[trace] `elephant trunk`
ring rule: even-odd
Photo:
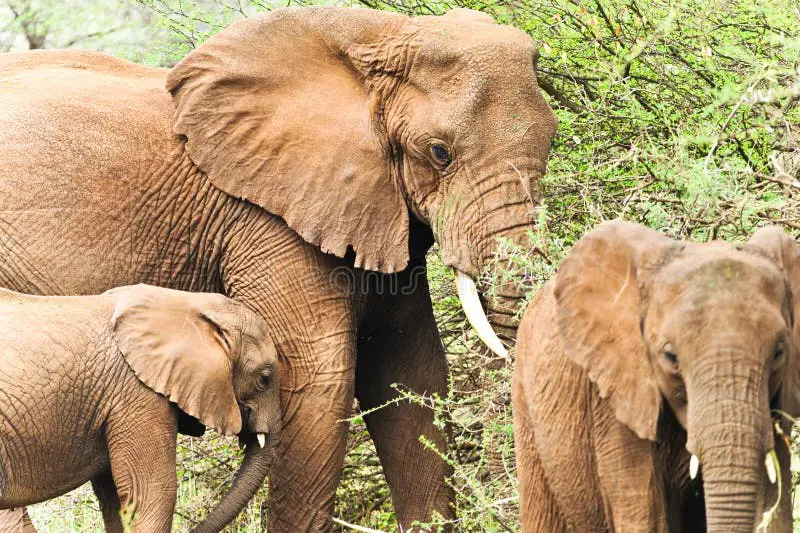
[[[518,287],[511,287],[519,282],[516,279],[500,285],[494,294],[485,296],[488,319],[494,330],[501,339],[508,342],[513,342],[516,338],[517,330],[522,309],[525,299],[523,291]]]
[[[534,205],[528,202],[522,204],[509,206],[506,210],[503,222],[492,228],[483,246],[483,259],[484,271],[488,272],[492,288],[483,295],[489,321],[497,335],[506,342],[515,341],[519,321],[525,300],[526,281],[524,277],[527,266],[520,258],[529,254],[532,246],[530,234],[534,227],[534,221],[531,216],[534,211]]]
[[[444,263],[456,268],[459,294],[467,318],[486,345],[501,357],[508,353],[500,340],[511,341],[515,338],[521,304],[524,300],[520,263],[516,259],[520,249],[527,254],[531,245],[528,235],[536,221],[536,207],[540,201],[539,181],[543,172],[541,164],[514,165],[512,171],[505,170],[481,181],[477,189],[464,193],[464,197],[471,199],[465,212],[455,207],[452,212],[446,210],[436,221],[433,228],[441,245]],[[492,283],[480,283],[480,279],[488,273]],[[536,168],[525,173],[516,169]],[[476,287],[476,281],[482,290],[479,297]]]
[[[526,273],[529,272],[528,261],[523,259],[530,256],[533,245],[531,236],[537,222],[538,209],[541,200],[540,181],[544,171],[538,165],[532,166],[539,169],[524,172],[514,171],[505,178],[511,181],[502,190],[505,197],[502,201],[502,208],[489,211],[486,217],[487,226],[485,236],[479,246],[480,259],[484,272],[488,273],[492,283],[491,290],[483,296],[487,306],[489,320],[495,330],[504,340],[511,341],[515,339],[527,287]]]
[[[219,504],[211,510],[206,518],[191,531],[195,533],[215,533],[220,531],[235,518],[255,495],[263,483],[269,472],[274,459],[275,438],[270,435],[269,441],[265,447],[261,447],[255,439],[255,435],[251,435],[245,449],[244,459],[236,474],[230,490],[225,494]]]
[[[707,530],[711,532],[752,533],[758,524],[758,512],[768,479],[765,460],[774,458],[774,441],[765,381],[761,370],[747,369],[743,364],[729,360],[725,363],[731,369],[722,376],[707,369],[702,384],[693,392],[689,391],[689,420],[687,448],[700,459],[693,459],[690,474],[695,476],[698,462],[701,466],[706,512]]]
[[[707,528],[709,532],[751,533],[755,530],[758,495],[762,490],[764,462],[765,455],[760,445],[754,445],[757,436],[754,428],[731,425],[711,431],[710,440],[715,440],[717,444],[705,447],[701,457],[706,510]]]

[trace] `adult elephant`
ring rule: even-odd
[[[232,24],[168,71],[140,66],[96,53],[72,51],[7,54],[0,62],[0,284],[25,293],[84,294],[140,282],[193,291],[218,291],[244,302],[267,320],[281,355],[283,426],[279,465],[272,477],[271,532],[328,529],[345,450],[346,423],[355,393],[363,409],[379,405],[394,397],[391,383],[401,383],[420,393],[446,393],[446,363],[424,276],[425,252],[437,239],[445,264],[457,270],[466,313],[495,351],[504,350],[483,312],[472,282],[491,261],[499,236],[520,242],[529,226],[556,123],[536,84],[534,44],[528,36],[472,11],[456,10],[443,16],[414,18],[370,10],[322,7],[280,10]],[[452,513],[447,464],[417,443],[421,434],[442,448],[446,443],[429,410],[405,404],[384,408],[367,417],[401,525]],[[495,328],[512,335],[516,296],[512,290],[488,309]],[[363,285],[363,269],[381,273],[387,283]]]
[[[798,360],[800,246],[778,227],[758,230],[747,245],[716,242],[698,244],[676,241],[646,227],[620,220],[605,223],[582,238],[559,267],[557,275],[537,294],[521,323],[512,396],[523,533],[580,532],[788,533],[793,530],[789,441],[782,436],[791,435],[791,420],[798,415],[800,364]]]

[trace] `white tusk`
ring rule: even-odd
[[[700,464],[699,459],[696,455],[692,454],[690,461],[689,470],[690,479],[694,480],[697,476]]]
[[[257,435],[257,439],[260,447],[262,448],[265,446],[266,438],[264,434],[262,433],[258,433]]]
[[[776,454],[774,448],[766,455],[765,460],[765,465],[768,477],[771,484],[775,484],[777,477],[777,470],[776,466],[777,460]]]
[[[497,355],[504,358],[508,357],[508,352],[492,328],[481,305],[475,283],[470,277],[457,270],[456,275],[457,292],[466,316],[469,322],[475,330],[479,338]]]

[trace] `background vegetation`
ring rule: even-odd
[[[800,229],[800,8],[793,0],[666,0],[333,0],[340,4],[365,6],[411,14],[437,14],[458,6],[482,10],[529,33],[540,45],[539,82],[561,119],[545,182],[547,200],[540,210],[540,224],[531,230],[532,246],[526,250],[504,247],[500,259],[521,275],[530,296],[553,272],[557,264],[578,237],[601,220],[620,216],[646,224],[678,238],[744,240],[759,224],[778,223],[794,234]],[[404,397],[430,406],[452,419],[452,446],[446,457],[454,467],[460,531],[518,531],[517,503],[510,402],[510,361],[495,359],[476,343],[459,308],[450,275],[432,251],[429,272],[437,315],[453,371],[448,398]],[[101,0],[91,3],[78,0],[0,0],[0,51],[71,46],[99,49],[143,63],[168,66],[231,21],[282,5],[307,4],[307,0],[276,2],[248,0]],[[386,483],[355,405],[350,444],[336,515],[342,521],[389,532],[395,525]],[[181,440],[179,475],[181,479],[177,526],[182,531],[202,515],[228,480],[237,462],[237,447],[222,438]],[[85,489],[31,510],[40,531],[99,530],[100,520],[93,497]],[[230,530],[256,531],[265,512],[266,490]]]

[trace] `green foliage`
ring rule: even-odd
[[[132,529],[134,523],[138,517],[134,506],[128,505],[130,506],[123,507],[120,511],[120,520],[122,524],[123,530],[124,533],[130,533]]]
[[[83,48],[106,51],[122,57],[141,62],[147,59],[145,51],[152,40],[162,38],[151,23],[152,14],[142,6],[125,0],[108,0],[92,5],[80,0],[0,0],[0,52],[42,48]]]
[[[539,209],[539,224],[531,230],[531,247],[522,250],[501,242],[497,260],[507,267],[505,273],[488,272],[482,281],[486,290],[515,278],[531,296],[552,274],[573,243],[600,220],[621,217],[641,222],[675,237],[702,240],[717,238],[743,240],[759,225],[776,222],[793,231],[800,229],[800,108],[800,11],[792,0],[673,0],[340,0],[340,5],[359,5],[411,14],[438,14],[456,6],[482,10],[529,33],[540,45],[539,82],[561,121],[544,182],[547,203]],[[442,424],[449,419],[450,450],[438,450],[455,469],[452,485],[457,495],[458,531],[518,531],[518,523],[510,400],[511,363],[491,356],[475,339],[458,305],[452,275],[431,252],[429,276],[436,316],[448,355],[451,372],[449,395],[443,398],[417,397],[398,385],[401,399],[431,407]],[[280,5],[311,2],[232,0],[138,0],[150,18],[139,29],[151,39],[136,55],[139,61],[167,67],[232,20]],[[342,521],[388,532],[396,526],[390,496],[362,419],[356,409],[336,513]],[[178,531],[203,515],[236,468],[236,451],[223,439],[182,441]],[[97,529],[97,514],[88,510],[97,504],[81,492],[49,506],[47,513],[65,517],[49,531]],[[255,531],[262,516],[267,492],[263,491],[232,530]],[[0,43],[20,25],[18,21],[6,27],[0,19]],[[34,519],[41,527],[46,515],[33,508]],[[105,48],[127,56],[125,49]]]
[[[276,6],[271,2],[264,2],[257,0],[231,0],[186,2],[179,0],[137,0],[139,4],[155,14],[155,23],[171,37],[158,45],[158,55],[152,58],[151,62],[160,66],[171,66],[212,35],[236,20]]]

